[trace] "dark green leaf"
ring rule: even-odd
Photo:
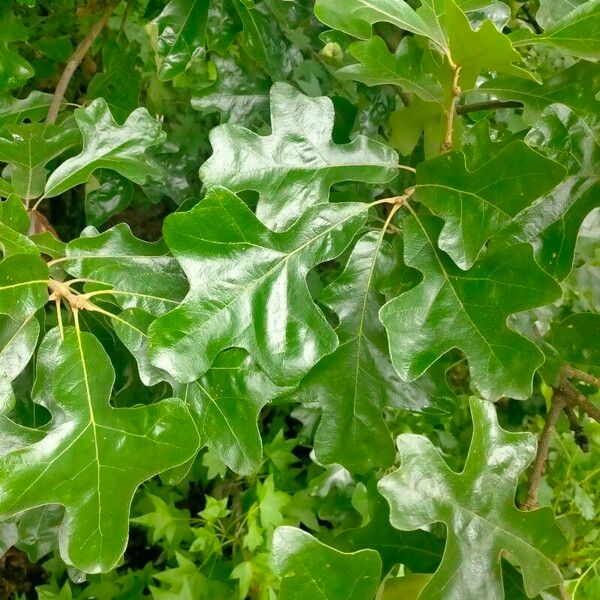
[[[392,463],[395,455],[392,439],[382,416],[382,410],[389,405],[411,410],[422,411],[436,402],[417,383],[412,386],[400,380],[389,359],[387,337],[377,314],[384,302],[381,292],[385,280],[395,276],[396,261],[393,249],[378,233],[368,233],[356,244],[342,274],[322,292],[320,300],[339,316],[340,323],[336,330],[340,343],[335,351],[322,359],[302,381],[292,398],[308,404],[315,404],[321,408],[322,414],[315,436],[314,446],[317,459],[323,464],[338,463],[353,471],[363,472],[377,466],[387,467]]]
[[[127,208],[133,197],[133,186],[130,181],[113,171],[101,169],[91,176],[86,186],[85,207],[87,225],[100,226],[116,214]]]
[[[139,484],[160,472],[185,462],[198,446],[197,433],[187,410],[178,399],[165,400],[152,406],[127,409],[113,409],[108,402],[114,378],[114,372],[106,353],[93,335],[67,327],[61,340],[57,328],[46,335],[39,352],[38,369],[41,386],[51,382],[51,389],[34,389],[34,395],[42,393],[55,417],[45,437],[40,441],[8,453],[0,459],[0,512],[3,518],[42,504],[61,504],[66,508],[60,534],[61,555],[66,562],[86,572],[107,571],[115,566],[125,549],[128,535],[128,514],[133,494]]]
[[[92,98],[104,98],[117,122],[121,123],[128,117],[131,112],[139,106],[141,89],[141,76],[138,71],[137,65],[140,53],[140,46],[136,43],[125,44],[119,37],[117,40],[110,40],[103,46],[102,53],[103,72],[96,74],[89,83],[87,90],[88,95]]]
[[[119,224],[100,234],[92,227],[85,229],[81,237],[69,243],[66,249],[66,260],[62,265],[65,270],[75,277],[84,279],[89,284],[90,295],[107,294],[114,296],[115,302],[123,308],[135,307],[159,315],[174,308],[185,295],[188,287],[183,273],[174,259],[168,255],[169,251],[162,241],[152,243],[143,241],[133,236],[128,224]]]
[[[26,81],[34,75],[34,71],[31,65],[21,56],[10,47],[12,42],[23,41],[27,39],[27,31],[21,21],[15,18],[11,11],[10,2],[5,2],[0,9],[0,90],[8,90],[20,87]]]
[[[320,598],[324,600],[372,600],[378,587],[381,568],[381,562],[377,553],[371,550],[363,550],[348,554],[340,552],[320,542],[309,534],[299,529],[285,526],[278,528],[275,532],[273,542],[273,555],[276,571],[281,578],[280,600],[304,600],[310,598]]]
[[[363,204],[336,204],[315,206],[305,212],[293,227],[282,233],[275,233],[264,227],[242,201],[226,190],[217,188],[189,212],[170,215],[165,221],[164,232],[166,242],[187,275],[191,288],[181,306],[160,318],[150,328],[150,350],[152,362],[182,382],[190,382],[207,372],[218,352],[229,347],[242,347],[248,351],[272,380],[283,385],[295,383],[324,356],[337,348],[337,337],[311,298],[305,279],[311,268],[340,254],[365,222],[368,208]]]
[[[264,4],[257,4],[243,0],[233,0],[233,4],[243,24],[242,47],[255,62],[270,76],[273,81],[285,80],[295,66],[302,61],[302,56],[296,47],[290,46],[280,33],[276,21],[264,8]]]
[[[569,107],[555,103],[546,109],[528,134],[527,141],[545,151],[554,159],[568,167],[571,176],[549,193],[538,200],[534,205],[518,214],[505,228],[496,241],[499,244],[511,244],[522,241],[534,243],[537,249],[537,258],[545,270],[561,281],[571,272],[578,231],[585,218],[600,203],[600,140],[597,130],[590,127],[587,120],[580,118]]]
[[[203,51],[210,0],[171,0],[155,20],[158,30],[158,54],[159,60],[158,74],[161,80],[168,80],[183,72],[190,61]]]
[[[220,354],[211,369],[202,378],[175,389],[187,404],[196,422],[202,445],[206,445],[233,471],[241,475],[250,475],[258,469],[262,460],[262,444],[257,424],[259,413],[266,404],[287,390],[273,384],[244,351],[233,349]]]
[[[389,506],[373,486],[369,486],[368,504],[369,508],[368,516],[370,521],[362,527],[350,529],[343,532],[335,538],[335,545],[345,551],[355,551],[360,549],[369,548],[376,550],[380,555],[383,566],[383,574],[387,574],[393,566],[399,563],[408,566],[413,572],[426,573],[431,573],[435,571],[441,561],[444,547],[444,541],[430,532],[418,529],[411,531],[400,531],[390,525]]]
[[[463,153],[456,152],[448,153],[420,164],[417,170],[417,182],[415,198],[445,220],[438,242],[440,248],[449,254],[460,268],[469,269],[476,260],[488,239],[505,227],[517,214],[560,182],[566,174],[564,167],[532,150],[522,142],[516,142],[504,148],[476,171],[468,171]]]
[[[262,116],[268,116],[269,98],[268,94],[270,83],[266,78],[257,76],[257,73],[244,70],[235,61],[216,56],[212,58],[217,68],[218,76],[217,83],[191,98],[192,108],[203,113],[219,112],[223,123],[239,123],[247,126],[251,125]]]
[[[561,295],[557,283],[536,265],[530,245],[524,244],[512,246],[501,252],[489,253],[466,272],[458,268],[437,246],[441,225],[437,218],[412,216],[404,223],[405,249],[405,263],[423,272],[423,281],[418,286],[387,303],[381,310],[381,319],[388,332],[392,361],[402,379],[414,379],[422,375],[433,362],[453,348],[460,348],[468,358],[472,383],[486,399],[495,400],[502,396],[524,399],[531,394],[533,374],[543,361],[543,354],[534,344],[507,327],[506,322],[508,315],[552,302]]]

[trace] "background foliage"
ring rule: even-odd
[[[392,599],[600,598],[599,513],[600,273],[598,191],[600,155],[600,1],[369,0],[12,0],[0,6],[0,548],[1,598],[82,599]]]

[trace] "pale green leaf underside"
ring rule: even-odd
[[[260,194],[256,212],[258,218],[270,228],[279,231],[289,228],[309,207],[328,202],[330,185],[343,181],[362,181],[368,183],[385,183],[397,175],[397,154],[385,145],[360,135],[349,144],[335,144],[331,138],[334,121],[333,103],[326,97],[308,98],[287,84],[277,83],[271,89],[271,135],[261,136],[239,125],[227,124],[216,127],[209,134],[214,153],[200,168],[200,177],[206,187],[223,186],[235,192],[254,190]]]
[[[145,153],[147,148],[161,144],[166,136],[157,120],[153,119],[145,108],[139,108],[131,113],[123,125],[117,125],[104,98],[98,98],[85,108],[76,109],[74,115],[83,137],[83,148],[80,154],[62,163],[49,177],[45,187],[44,196],[49,197],[56,196],[73,187],[85,182],[93,171],[100,168],[107,168],[116,171],[126,178],[143,185],[148,179],[160,179],[163,170]]]
[[[429,600],[446,600],[450,597],[465,600],[504,600],[500,558],[505,551],[522,567],[526,592],[531,598],[546,588],[560,584],[562,578],[552,559],[564,545],[564,538],[549,508],[528,512],[519,511],[515,506],[514,499],[518,477],[534,457],[536,448],[535,439],[530,433],[508,433],[498,426],[494,404],[473,397],[471,404],[474,432],[465,466],[461,474],[450,470],[435,447],[426,437],[413,434],[401,434],[397,439],[401,462],[401,468],[380,480],[378,488],[390,504],[392,526],[402,530],[412,530],[437,522],[443,522],[447,528],[446,548],[440,565],[420,596]]]

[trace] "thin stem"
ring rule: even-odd
[[[399,201],[393,205],[383,225],[381,232],[381,236],[380,241],[388,229],[393,218],[398,210],[403,206],[405,201],[406,201],[407,197],[402,197]]]
[[[115,7],[115,2],[110,2],[98,21],[92,27],[88,34],[78,45],[68,61],[55,90],[48,112],[47,119],[47,123],[55,123],[57,118],[60,107],[69,83],[73,75],[95,40],[108,21]]]
[[[454,128],[454,124],[456,112],[456,107],[462,92],[462,91],[458,84],[461,67],[455,64],[452,59],[451,55],[447,52],[447,58],[450,66],[453,71],[452,90],[452,95],[446,116],[446,122],[445,137],[440,149],[441,152],[445,152],[451,149],[452,145],[452,139]]]
[[[91,312],[96,312],[115,320],[136,331],[146,338],[146,333],[141,330],[119,316],[109,312],[94,304],[90,303],[88,310]]]
[[[456,106],[456,113],[461,115],[473,112],[488,110],[493,110],[505,108],[523,108],[523,103],[516,101],[509,101],[492,100],[488,101],[484,101],[461,105]]]
[[[30,212],[37,211],[38,208],[41,203],[45,198],[45,197],[43,194],[36,202],[32,208],[31,207]]]
[[[154,296],[137,292],[122,290],[108,289],[106,290],[98,290],[82,294],[85,298],[90,298],[101,295],[121,295],[139,297],[143,298],[147,298],[173,304],[179,304],[179,302],[171,299]],[[68,283],[72,283],[71,281]]]
[[[77,308],[72,306],[72,310],[74,318],[74,326],[76,331],[80,333],[81,330],[79,322],[79,312]]]
[[[551,402],[551,407],[546,419],[545,424],[540,436],[532,473],[530,481],[530,485],[527,497],[521,508],[523,510],[534,510],[537,506],[537,495],[543,472],[549,452],[550,442],[560,415],[566,404],[566,399],[560,389],[555,389]]]
[[[566,364],[563,368],[563,372],[566,377],[573,378],[598,388],[600,388],[600,378],[585,372],[579,370],[572,367]]]
[[[76,279],[71,279],[66,282],[65,283],[69,286],[70,286],[77,283],[104,283],[102,282],[98,282],[98,281],[85,278],[74,278]]]
[[[387,230],[391,231],[389,232],[395,233],[400,232],[400,229],[388,222],[387,226]],[[372,220],[385,224],[386,220],[383,219],[378,217]],[[379,228],[378,228],[374,226],[371,228],[374,230],[379,231]]]
[[[57,314],[57,318],[60,336],[61,340],[64,340],[64,333],[62,317],[61,308],[61,301],[60,297],[56,297],[55,300],[55,305]]]
[[[52,260],[47,262],[47,266],[52,266],[71,259],[73,257],[65,257],[67,256],[56,259],[54,259]]]
[[[600,467],[599,467],[593,471],[584,478],[580,483],[580,485],[582,485],[592,478],[599,474],[600,474]]]
[[[400,196],[395,196],[376,200],[368,204],[369,207],[371,207],[383,204],[404,205],[407,199],[413,195],[415,188],[411,187],[406,189],[404,193]]]
[[[594,560],[590,566],[585,570],[579,578],[574,588],[573,587],[572,598],[574,600],[576,600],[576,594],[580,585],[581,582],[587,575],[600,561],[600,556],[595,560]]]

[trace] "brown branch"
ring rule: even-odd
[[[572,367],[566,364],[563,368],[563,372],[566,377],[573,378],[598,388],[600,388],[600,378],[594,376],[590,374],[579,370]]]
[[[550,410],[547,415],[544,427],[540,435],[532,472],[528,494],[526,500],[521,506],[521,510],[534,510],[537,506],[537,495],[542,476],[549,452],[550,442],[560,415],[566,405],[567,401],[561,389],[555,388],[554,393],[552,397]]]
[[[577,403],[584,412],[591,418],[595,420],[600,423],[600,409],[594,404],[583,394],[579,394],[577,399]]]
[[[583,394],[569,381],[563,377],[559,385],[561,390],[565,395],[569,404],[572,406],[578,406],[591,418],[600,423],[600,408],[593,403]]]
[[[58,115],[59,110],[69,83],[73,75],[95,40],[108,21],[116,5],[115,2],[111,2],[107,6],[100,18],[92,27],[88,34],[78,45],[68,61],[61,76],[56,88],[48,111],[47,120],[48,123],[55,123]]]
[[[488,110],[493,110],[505,108],[523,108],[523,103],[516,101],[507,101],[492,100],[488,101],[484,101],[471,103],[470,104],[460,105],[456,107],[456,113],[461,115],[473,112]]]

